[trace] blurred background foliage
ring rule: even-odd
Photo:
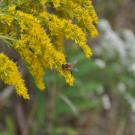
[[[81,51],[74,46],[72,42],[67,51],[69,61],[75,65],[73,72],[76,78],[75,86],[71,87],[66,85],[61,77],[54,72],[48,72],[45,78],[47,86],[46,92],[40,92],[35,85],[33,79],[25,68],[24,75],[31,93],[31,100],[27,102],[16,96],[12,87],[5,87],[1,82],[0,87],[1,90],[0,95],[0,135],[135,135],[134,125],[135,123],[135,82],[135,34],[134,36],[135,28],[134,24],[135,22],[134,13],[135,0],[95,0],[94,2],[100,19],[99,28],[100,34],[99,38],[93,41],[89,40],[93,47],[94,55],[91,60],[86,59]],[[5,50],[9,55],[14,54],[14,58],[16,61],[18,57],[12,50],[8,49],[3,46],[2,50]]]

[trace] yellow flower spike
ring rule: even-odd
[[[87,40],[86,35],[82,30],[82,29],[78,27],[78,26],[74,24],[69,20],[61,19],[54,15],[46,12],[42,12],[40,15],[40,16],[48,27],[49,27],[49,29],[52,34],[58,36],[56,35],[60,33],[60,32],[64,34],[64,36],[68,39],[73,40],[78,43],[79,46],[81,47],[85,54],[88,58],[92,56],[92,52],[90,48],[87,44]]]
[[[92,23],[97,22],[98,22],[98,19],[94,10],[92,3],[87,2],[87,5],[89,5],[85,8],[82,6],[77,3],[79,2],[75,2],[71,0],[67,1],[68,0],[61,0],[59,5],[61,5],[61,7],[57,7],[59,8],[55,7],[58,11],[59,9],[62,10],[60,9],[62,8],[64,13],[65,11],[70,17],[71,18],[76,18],[78,20],[78,24],[84,29],[84,28],[88,30],[89,31],[92,38],[94,38],[98,36],[98,32],[94,24]],[[56,2],[54,1],[53,1],[54,3]],[[65,8],[66,7],[68,8]]]
[[[91,16],[94,23],[98,24],[99,23],[99,19],[96,12],[92,2],[92,0],[88,0],[85,2],[85,6],[87,7],[85,7],[89,12],[90,16]]]
[[[25,99],[29,99],[29,96],[28,91],[25,85],[21,75],[15,63],[6,56],[5,54],[1,53],[0,54],[0,79],[5,83],[9,85],[13,85],[16,89],[17,94],[20,96],[21,96]]]
[[[44,74],[45,76],[45,71],[41,63],[40,62],[41,59],[38,58],[34,56],[34,55],[27,47],[27,46],[26,42],[23,42],[23,40],[19,40],[21,41],[18,41],[16,45],[14,47],[19,53],[25,62],[27,66],[34,78],[37,85],[40,90],[44,90],[45,89],[45,85],[43,80]]]
[[[99,19],[96,12],[94,7],[93,4],[93,0],[73,0],[73,2],[79,4],[80,6],[85,8],[89,13],[89,14],[91,17],[94,23],[98,24],[99,20]]]
[[[69,86],[73,86],[75,80],[72,74],[68,71],[64,71],[60,73],[64,76],[65,76],[66,80],[66,82]]]

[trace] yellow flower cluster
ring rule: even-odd
[[[74,24],[69,20],[61,19],[56,16],[51,14],[47,12],[42,12],[40,15],[40,16],[43,20],[45,25],[46,24],[47,25],[50,31],[51,35],[53,35],[57,37],[58,35],[58,37],[62,37],[64,36],[68,39],[73,40],[77,43],[79,44],[79,45],[83,50],[85,54],[88,58],[92,56],[92,52],[90,48],[89,46],[88,48],[87,42],[86,35],[82,30],[81,28]],[[63,47],[63,44],[62,45]]]
[[[17,92],[17,94],[21,96],[25,99],[29,99],[28,91],[26,87],[25,86],[24,82],[21,76],[21,75],[18,70],[17,65],[4,54],[2,53],[0,53],[0,78],[3,82],[7,84],[12,85],[16,88]]]
[[[76,18],[78,22],[78,25],[82,28],[88,30],[93,38],[98,36],[98,32],[94,24],[94,23],[98,23],[98,18],[95,11],[91,0],[85,0],[81,1],[73,0],[53,0],[54,6],[57,10],[65,13],[66,14],[71,18]]]
[[[73,83],[73,79],[72,75],[68,75],[70,74],[70,72],[66,72],[62,70],[62,64],[66,63],[66,61],[65,57],[61,52],[57,51],[53,45],[52,44],[49,37],[48,36],[45,31],[40,24],[39,20],[30,14],[25,13],[20,11],[19,10],[16,14],[16,16],[19,20],[18,21],[20,26],[21,36],[20,41],[19,39],[16,45],[15,44],[15,49],[19,52],[26,62],[28,66],[36,81],[36,82],[40,89],[44,89],[44,85],[43,80],[45,69],[55,69],[61,73],[69,83],[71,86]]]
[[[20,0],[14,1],[15,0],[10,0],[9,4],[5,3],[3,4],[4,1],[2,1],[2,4],[0,3],[0,30],[3,35],[10,37],[14,39],[11,43],[13,48],[18,52],[25,62],[29,70],[33,76],[37,85],[41,90],[45,90],[45,85],[43,80],[45,73],[48,69],[57,71],[64,77],[66,81],[69,85],[73,85],[74,81],[74,78],[69,69],[63,69],[63,64],[68,63],[66,59],[64,45],[64,39],[73,40],[83,51],[87,58],[90,58],[92,55],[92,51],[87,42],[87,32],[89,32],[92,38],[98,36],[98,32],[95,25],[98,23],[98,18],[95,11],[91,0],[41,0],[35,1],[27,0],[29,1],[24,0]],[[17,93],[25,98],[27,97],[26,91],[23,90],[24,94]],[[11,83],[6,77],[3,82],[10,82],[7,84],[12,84],[16,86],[16,84]],[[7,60],[10,68],[13,67],[13,62]],[[0,56],[9,59],[2,54]],[[2,29],[4,25],[7,29]],[[17,89],[18,91],[19,84],[17,84]],[[23,88],[22,87],[21,82],[19,87]],[[3,8],[1,5],[5,5]],[[20,76],[18,73],[18,77]],[[23,85],[23,81],[21,81]],[[11,76],[11,74],[8,75]]]

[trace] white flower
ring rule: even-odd
[[[102,69],[104,69],[106,67],[106,63],[102,60],[100,59],[96,59],[95,62],[98,67]]]

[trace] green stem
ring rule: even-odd
[[[5,40],[16,41],[14,39],[7,36],[4,36],[0,35],[0,39],[7,39]]]

